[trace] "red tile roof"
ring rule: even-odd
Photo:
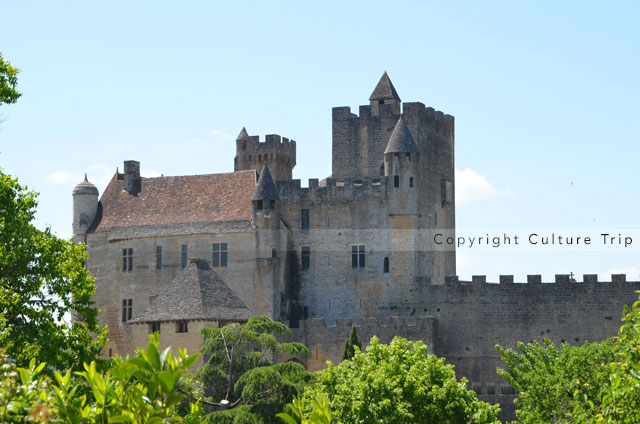
[[[141,178],[140,190],[135,196],[124,190],[124,182],[121,175],[115,174],[102,195],[97,216],[93,226],[95,232],[115,228],[160,225],[183,223],[233,221],[252,220],[252,205],[251,201],[256,185],[256,171],[250,170],[230,173],[169,177]]]

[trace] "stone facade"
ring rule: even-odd
[[[363,341],[376,334],[386,343],[395,335],[425,342],[433,353],[446,357],[485,400],[503,403],[508,417],[513,394],[494,372],[500,364],[494,345],[515,346],[515,341],[539,340],[543,337],[576,344],[599,340],[616,334],[623,305],[633,303],[639,285],[616,275],[612,283],[598,283],[593,276],[585,276],[585,283],[573,283],[568,276],[559,276],[554,284],[543,284],[533,275],[526,284],[515,284],[510,276],[501,277],[500,284],[489,284],[480,275],[471,282],[458,282],[456,276],[455,249],[434,248],[433,231],[455,236],[454,118],[417,102],[402,103],[386,72],[357,116],[347,107],[333,108],[332,175],[322,180],[310,179],[307,187],[291,177],[296,161],[296,141],[269,134],[263,143],[243,128],[237,139],[233,173],[174,177],[140,178],[140,163],[126,160],[123,174],[117,172],[99,200],[97,190],[86,180],[74,189],[74,240],[86,244],[89,255],[87,267],[96,279],[96,300],[101,325],[109,325],[110,340],[106,353],[123,355],[144,344],[149,330],[161,325],[161,343],[196,350],[201,342],[198,328],[242,321],[241,317],[206,317],[190,320],[188,333],[175,333],[184,316],[141,318],[157,297],[175,289],[190,259],[200,257],[253,315],[264,315],[288,323],[293,329],[289,339],[304,342],[311,350],[310,358],[297,358],[310,369],[320,369],[327,359],[337,363],[352,323],[357,325]]]

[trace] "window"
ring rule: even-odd
[[[122,302],[122,322],[126,322],[132,319],[132,299],[123,299]]]
[[[415,178],[411,177],[409,179],[409,185],[410,187],[414,187],[414,179]]]
[[[309,209],[302,209],[301,212],[301,229],[309,229]]]
[[[276,248],[272,248],[272,258],[277,258],[277,250]]]
[[[212,267],[226,267],[228,263],[228,243],[213,243],[213,254]]]
[[[149,325],[149,332],[153,334],[153,333],[157,333],[160,334],[161,332],[161,323],[159,322],[154,322]]]
[[[258,210],[262,210],[263,208],[263,201],[261,200],[257,200],[256,203],[256,209]]]
[[[156,269],[162,269],[162,246],[157,246],[156,249]]]
[[[352,268],[365,268],[365,245],[352,245]]]
[[[389,273],[390,271],[390,262],[388,257],[385,257],[383,263],[383,272],[385,273]]]
[[[380,176],[384,176],[384,165],[383,163],[380,167]]]
[[[275,210],[275,200],[270,200],[269,206],[271,211]]]
[[[310,267],[310,247],[306,246],[302,246],[304,247],[301,247],[301,268],[304,269],[309,269]]]
[[[394,177],[394,187],[397,188],[398,188],[400,184],[399,183],[399,177],[400,176],[396,175]]]
[[[133,249],[131,248],[124,248],[126,249],[122,249],[122,270],[123,272],[132,271],[133,267]]]
[[[176,324],[176,333],[187,333],[188,331],[188,322],[186,321],[178,321]]]
[[[187,246],[185,243],[183,246],[182,244],[181,259],[181,264],[182,268],[185,268],[187,265]]]

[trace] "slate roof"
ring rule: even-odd
[[[249,137],[249,136],[245,128],[246,127],[243,127],[237,138],[237,140],[243,139]]]
[[[158,226],[175,224],[228,221],[250,221],[252,217],[252,208],[251,199],[256,186],[256,172],[252,170],[229,173],[187,176],[140,178],[140,191],[133,195],[124,190],[123,174],[116,173],[108,185],[100,200],[98,213],[89,231],[103,231],[112,229],[145,226]]]
[[[85,176],[84,181],[76,185],[73,191],[73,195],[80,194],[89,194],[98,195],[98,190],[95,185],[94,185],[88,181],[87,175],[85,172]]]
[[[268,167],[266,164],[263,167],[254,192],[252,200],[279,200],[279,194]]]
[[[246,306],[223,281],[204,259],[192,259],[190,264],[176,276],[161,294],[152,299],[150,306],[143,312],[134,316],[130,322],[137,323],[165,321],[198,320],[237,321],[243,322],[248,320],[252,315]]]
[[[414,141],[408,128],[404,122],[404,121],[401,115],[392,132],[388,143],[384,152],[384,154],[393,153],[409,153],[418,152],[418,149]]]
[[[385,71],[371,95],[369,100],[379,100],[394,99],[398,101],[401,101],[399,96],[386,72]]]

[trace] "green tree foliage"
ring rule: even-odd
[[[640,422],[640,299],[633,304],[632,308],[625,307],[623,318],[624,323],[619,332],[619,336],[612,338],[612,350],[614,357],[604,370],[597,373],[597,385],[600,389],[597,395],[597,399],[593,400],[586,394],[585,385],[581,383],[574,395],[579,402],[576,406],[574,413],[577,423],[600,423],[617,424],[636,423]]]
[[[291,331],[286,325],[263,316],[256,316],[243,325],[236,324],[221,328],[205,328],[201,330],[205,340],[202,350],[206,361],[197,373],[197,379],[204,387],[205,400],[212,405],[213,412],[208,417],[210,423],[235,423],[276,422],[275,414],[283,409],[284,405],[292,400],[314,376],[297,363],[289,362],[275,364],[271,362],[275,355],[282,353],[292,355],[308,355],[308,351],[304,345],[297,343],[279,343],[276,338]]]
[[[95,282],[82,265],[87,256],[83,247],[74,245],[72,241],[63,240],[52,234],[50,229],[38,230],[33,224],[37,203],[37,194],[19,185],[17,181],[0,171],[0,345],[18,366],[26,366],[32,358],[39,362],[46,362],[48,366],[60,370],[80,367],[83,362],[91,362],[99,356],[106,341],[106,330],[98,326],[97,313],[90,298],[95,292]],[[75,319],[69,326],[64,322],[65,314],[71,314]]]
[[[496,347],[508,369],[498,369],[498,374],[518,392],[518,397],[514,402],[517,407],[516,414],[521,423],[557,423],[572,422],[572,413],[578,403],[586,401],[597,401],[599,385],[598,374],[604,371],[607,363],[613,359],[610,340],[599,343],[586,343],[579,347],[562,344],[559,350],[551,341],[545,339],[542,345],[537,342],[528,344],[518,343],[518,351]],[[573,397],[574,393],[579,387],[583,396],[580,400]]]
[[[360,339],[357,334],[355,325],[353,325],[349,336],[345,344],[342,356],[342,361],[352,359],[356,352],[356,347],[358,348],[358,352],[362,350],[362,344]]]
[[[173,357],[169,347],[161,353],[158,348],[158,335],[152,335],[146,350],[142,348],[133,358],[115,358],[113,367],[105,373],[99,373],[94,362],[84,365],[84,371],[73,374],[70,369],[63,375],[55,371],[54,381],[41,372],[46,364],[37,365],[34,358],[26,369],[18,367],[8,361],[6,356],[0,357],[0,423],[46,422],[70,424],[113,423],[149,424],[170,423],[196,424],[202,422],[203,417],[200,404],[194,402],[186,416],[178,416],[176,407],[185,396],[177,391],[178,382],[197,359],[199,354],[188,356],[186,351],[179,351],[178,357]]]
[[[292,403],[287,404],[287,408],[291,411],[293,415],[286,413],[280,413],[276,415],[288,424],[332,424],[332,416],[328,401],[321,393],[315,398],[310,400],[310,405],[308,406],[304,397],[300,395],[295,396]]]
[[[20,71],[12,66],[8,61],[4,60],[0,52],[0,105],[15,103],[21,95],[16,89],[17,83],[17,75]]]
[[[305,399],[309,402],[322,396],[328,399],[332,415],[335,420],[346,423],[481,423],[497,423],[497,416],[500,410],[498,406],[479,401],[473,391],[467,390],[467,381],[463,378],[457,382],[452,365],[446,364],[445,360],[428,353],[426,346],[420,342],[413,343],[397,336],[389,345],[380,344],[375,336],[365,352],[359,352],[350,360],[335,366],[329,363],[328,368],[318,372],[318,377],[311,387],[304,392]]]

